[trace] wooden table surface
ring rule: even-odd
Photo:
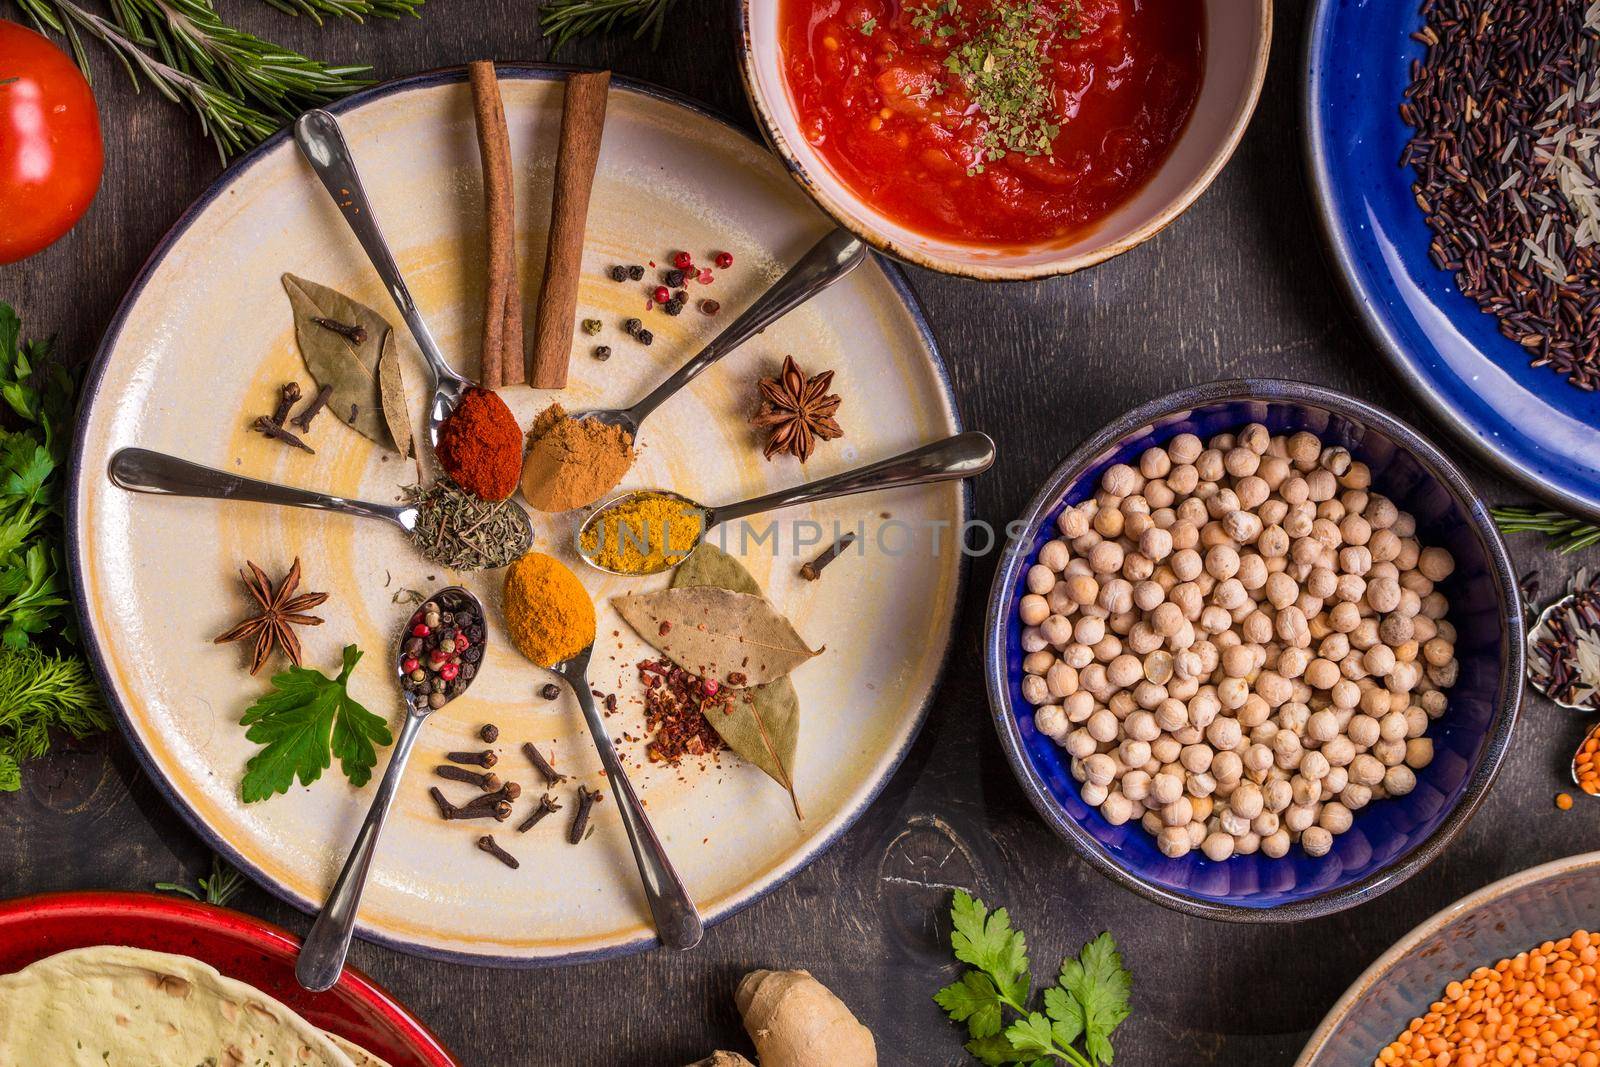
[[[1135,978],[1133,1015],[1116,1036],[1119,1066],[1286,1065],[1347,984],[1405,930],[1462,894],[1536,862],[1600,847],[1600,823],[1587,801],[1563,814],[1551,802],[1582,724],[1541,698],[1529,696],[1506,765],[1479,815],[1440,861],[1379,900],[1332,918],[1289,926],[1240,926],[1186,918],[1127,893],[1092,871],[1039,820],[1010,773],[990,724],[978,653],[992,557],[973,566],[955,651],[928,722],[905,763],[867,814],[822,858],[761,902],[713,929],[691,954],[656,952],[580,967],[513,972],[437,964],[357,942],[352,960],[398,995],[472,1067],[503,1065],[683,1065],[720,1046],[748,1051],[730,996],[738,977],[753,966],[808,967],[839,993],[874,1031],[885,1064],[973,1063],[929,996],[954,976],[943,918],[951,886],[967,887],[1010,908],[1042,973],[1104,928],[1116,933]],[[1221,178],[1184,217],[1146,245],[1084,274],[1039,283],[986,285],[910,271],[950,369],[964,422],[996,437],[1001,459],[975,486],[976,516],[999,525],[1012,518],[1064,454],[1115,413],[1179,387],[1218,378],[1282,375],[1328,385],[1380,403],[1418,424],[1464,464],[1464,452],[1427,423],[1346,309],[1318,248],[1301,164],[1296,104],[1305,3],[1280,0],[1269,81],[1245,141]],[[189,115],[147,91],[135,97],[118,67],[95,49],[108,164],[99,200],[74,234],[39,256],[0,269],[0,298],[14,303],[32,332],[56,331],[68,356],[87,359],[139,266],[184,207],[218,176],[219,161]],[[202,872],[209,858],[115,735],[26,767],[22,792],[0,795],[0,897],[73,888],[137,888]],[[371,63],[381,78],[481,58],[544,59],[533,0],[428,0],[421,21],[321,27],[280,15],[255,0],[223,0],[223,12],[260,33],[332,60]],[[680,0],[659,50],[619,37],[583,43],[560,57],[661,83],[751,123],[737,75],[731,0]],[[1541,569],[1549,591],[1572,565],[1522,537],[1512,544],[1520,570]],[[235,906],[303,932],[310,920],[252,886]],[[1490,502],[1520,501],[1525,494],[1478,471],[1473,478]]]

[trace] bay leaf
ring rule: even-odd
[[[385,337],[378,362],[381,407],[387,430],[396,451],[404,458],[413,455],[412,423],[397,346],[394,341],[394,333],[391,329]]]
[[[810,649],[788,621],[761,596],[710,586],[677,587],[612,599],[619,613],[644,639],[687,671],[737,688],[762,684],[783,676],[822,651]]]
[[[671,584],[673,588],[683,587],[710,586],[752,595],[763,595],[760,586],[739,560],[707,541],[702,541],[676,569]]]
[[[793,780],[800,718],[799,698],[790,678],[785,676],[768,683],[733,692],[733,702],[724,709],[713,709],[707,718],[724,742],[739,756],[759,768],[788,791],[797,817],[803,819]],[[738,560],[711,544],[702,542],[674,573],[672,588],[711,586],[759,596],[760,586]]]
[[[296,339],[308,370],[319,385],[333,388],[326,409],[366,437],[384,446],[391,440],[385,422],[379,378],[379,359],[392,331],[390,324],[372,309],[328,287],[286,273],[281,277],[294,311]],[[367,338],[360,344],[311,320],[318,317],[364,328]]]

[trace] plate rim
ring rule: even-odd
[[[1587,520],[1600,522],[1600,496],[1587,497],[1559,485],[1489,444],[1459,410],[1436,393],[1412,356],[1395,335],[1373,292],[1360,281],[1347,236],[1334,208],[1324,130],[1319,111],[1320,42],[1332,13],[1341,0],[1313,0],[1305,17],[1298,92],[1301,157],[1321,245],[1348,308],[1353,311],[1368,338],[1375,343],[1392,373],[1400,380],[1428,417],[1448,430],[1457,443],[1467,449],[1474,460],[1540,499],[1553,503]]]
[[[97,889],[42,892],[0,901],[0,925],[12,917],[24,918],[33,912],[57,912],[119,920],[161,921],[178,919],[196,922],[205,927],[237,936],[259,951],[279,949],[293,953],[302,942],[293,933],[271,922],[239,910],[176,896],[164,896],[153,892]],[[460,1061],[437,1034],[383,986],[356,967],[346,965],[335,987],[345,986],[364,1003],[385,1016],[405,1031],[405,1036],[430,1065],[459,1067]],[[101,944],[111,945],[124,943],[110,938]]]
[[[120,732],[159,794],[201,841],[256,884],[302,913],[315,916],[322,906],[281,886],[206,823],[157,767],[111,682],[111,675],[85,603],[83,533],[78,517],[88,473],[83,467],[86,442],[82,429],[98,397],[110,356],[120,338],[125,321],[174,244],[185,235],[202,213],[249,169],[293,135],[288,124],[226,167],[160,238],[120,300],[83,375],[75,418],[65,505],[66,553],[73,605],[82,635],[84,652]],[[702,918],[708,929],[766,898],[819,859],[850,831],[895,777],[923,729],[952,661],[971,565],[965,553],[958,553],[950,623],[927,695],[916,710],[912,727],[873,787],[832,832],[804,852],[794,867],[748,896]],[[645,951],[661,944],[654,933],[597,948],[531,956],[472,952],[420,943],[374,929],[357,919],[355,935],[368,942],[420,958],[472,966],[528,970],[615,959]],[[957,433],[965,429],[951,376],[921,302],[898,263],[869,248],[926,347]],[[448,65],[384,80],[324,106],[337,116],[402,92],[467,81],[466,65]],[[770,152],[759,138],[724,113],[674,89],[612,72],[611,88],[660,101],[718,123],[731,133]],[[522,80],[551,81],[598,67],[530,61],[496,61],[497,75]],[[956,483],[963,521],[972,518],[972,493],[965,479]]]

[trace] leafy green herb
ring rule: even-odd
[[[0,702],[0,791],[15,791],[21,787],[20,764],[46,754],[52,731],[63,731],[78,739],[107,729],[110,724],[98,689],[87,664],[77,656],[64,652],[48,654],[36,648],[0,651],[0,693],[6,698]]]
[[[243,875],[226,864],[215,852],[212,856],[210,875],[197,878],[198,889],[180,883],[168,882],[157,882],[152,886],[157,890],[176,893],[192,899],[221,907],[227,905],[247,884]]]
[[[347,682],[363,653],[353,644],[343,649],[343,669],[337,678],[330,679],[317,670],[294,666],[272,678],[273,690],[257,700],[242,717],[247,739],[265,747],[248,761],[240,791],[246,804],[288,791],[297,777],[302,785],[312,785],[331,764],[332,755],[338,757],[344,774],[356,788],[367,784],[377,760],[375,747],[393,743],[387,721],[364,708],[347,694]]]
[[[1491,508],[1491,515],[1502,532],[1507,533],[1531,532],[1546,535],[1549,546],[1565,554],[1576,552],[1600,543],[1600,526],[1551,510],[1541,510],[1525,506],[1505,506]]]
[[[73,377],[50,360],[51,343],[21,340],[21,323],[12,306],[0,301],[0,406],[20,429],[0,431],[0,695],[0,792],[20,789],[20,764],[47,752],[52,731],[61,730],[79,738],[108,727],[105,709],[87,664],[75,653],[76,623],[68,598],[61,543],[60,483],[69,444],[75,384]]]
[[[966,1023],[969,1035],[967,1050],[985,1065],[1025,1064],[1036,1067],[1058,1060],[1077,1067],[1103,1067],[1114,1062],[1110,1035],[1128,1015],[1131,980],[1111,935],[1105,932],[1085,946],[1077,958],[1064,959],[1057,984],[1043,991],[1044,1012],[1031,1009],[1031,978],[1024,934],[1012,928],[1005,908],[990,912],[985,903],[958,889],[952,902],[952,949],[957,959],[975,968],[933,996],[953,1021]],[[1006,1024],[1007,1009],[1019,1018]]]
[[[870,36],[875,32],[877,21],[875,17],[868,17],[861,22],[858,27],[860,33],[866,36]]]
[[[637,40],[650,33],[652,47],[658,47],[665,24],[667,14],[677,0],[549,0],[540,10],[540,29],[544,36],[554,38],[552,56],[573,39],[613,30],[619,22],[625,21],[635,24],[633,39]]]
[[[224,159],[258,143],[308,107],[335,99],[371,82],[361,77],[370,67],[328,65],[238,29],[224,21],[209,0],[108,0],[109,16],[73,0],[15,0],[38,29],[65,37],[81,69],[93,78],[82,38],[96,38],[116,56],[137,88],[143,80],[169,100],[190,106]],[[423,0],[266,0],[280,10],[309,13],[320,22],[324,13],[358,20],[367,16],[386,18],[413,13]]]

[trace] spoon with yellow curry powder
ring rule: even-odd
[[[681,950],[692,948],[701,940],[704,926],[695,906],[637,798],[596,705],[586,675],[596,636],[596,618],[592,599],[574,574],[560,562],[542,553],[528,553],[509,568],[504,583],[503,611],[511,641],[530,661],[561,676],[572,689],[581,708],[608,779],[616,795],[617,804],[641,877],[660,942],[666,947]]]
[[[481,664],[485,632],[483,607],[476,597],[461,587],[448,587],[425,602],[405,621],[396,658],[396,671],[406,699],[407,713],[368,813],[335,884],[301,947],[295,966],[299,985],[316,993],[330,988],[339,980],[349,949],[359,905],[381,834],[413,748],[425,721],[434,711],[464,693],[476,674],[476,664]],[[431,646],[430,667],[425,670],[417,663],[423,642]]]
[[[599,508],[580,526],[577,537],[579,552],[593,567],[620,575],[639,576],[662,572],[682,562],[714,526],[771,510],[865,492],[970,477],[989,469],[995,458],[994,444],[986,434],[971,430],[885,460],[788,489],[728,505],[708,507],[679,494],[660,490],[641,490],[624,493]]]

